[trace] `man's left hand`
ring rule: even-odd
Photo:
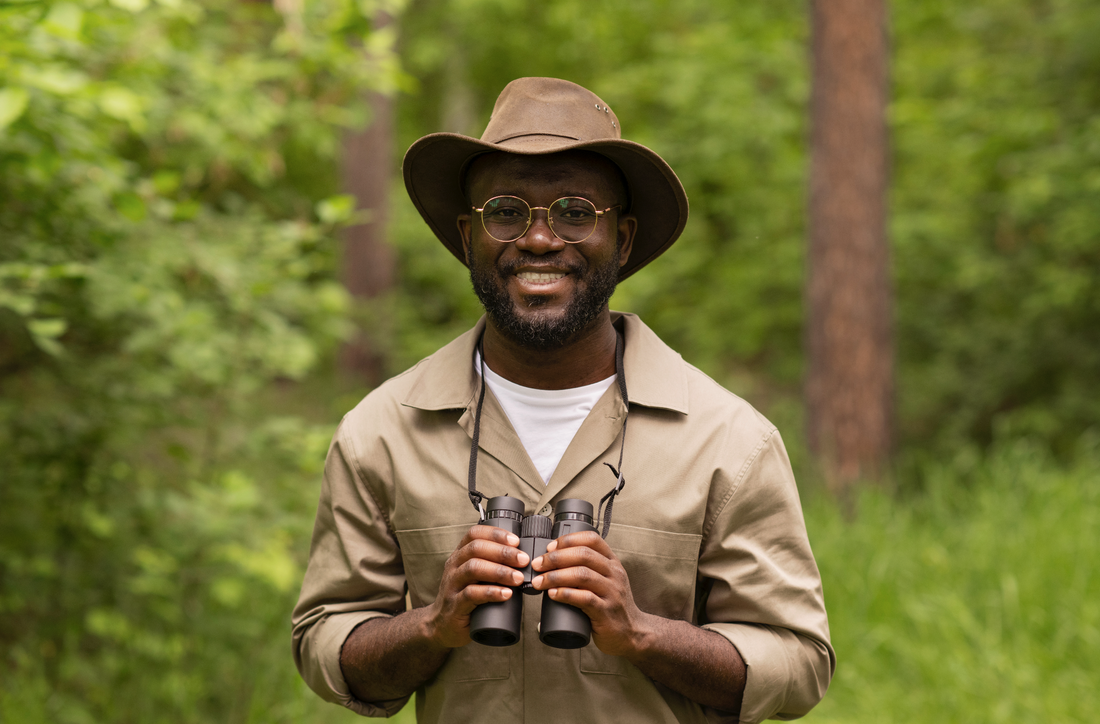
[[[535,559],[531,565],[539,574],[532,582],[536,589],[546,590],[551,599],[580,608],[591,619],[593,639],[599,649],[607,655],[628,656],[640,649],[650,615],[643,612],[635,604],[627,574],[621,562],[605,541],[596,532],[589,531],[567,535],[549,543],[546,554]]]

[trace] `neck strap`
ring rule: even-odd
[[[625,406],[624,420],[620,435],[620,450],[617,468],[609,463],[604,463],[616,478],[616,485],[599,501],[597,528],[602,524],[602,537],[606,538],[610,527],[614,499],[621,492],[625,485],[622,469],[626,430],[629,413],[629,403],[623,363],[624,353],[624,336],[616,330],[615,363],[618,387]],[[468,494],[471,502],[478,512],[481,521],[485,521],[485,512],[483,502],[486,496],[476,489],[476,474],[479,446],[480,424],[486,388],[486,367],[482,333],[477,346],[480,358],[481,378],[479,395],[475,415],[471,446],[468,480]],[[603,514],[606,502],[606,516]]]

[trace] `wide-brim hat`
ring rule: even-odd
[[[595,93],[568,81],[551,78],[520,78],[508,84],[498,98],[489,122],[480,140],[456,133],[435,133],[420,138],[408,149],[403,162],[404,181],[411,200],[432,231],[461,262],[466,263],[456,217],[471,211],[462,189],[463,176],[471,161],[480,154],[497,151],[521,155],[540,155],[572,150],[597,152],[617,165],[627,181],[631,212],[638,220],[633,248],[626,264],[620,270],[619,279],[625,279],[664,252],[681,235],[688,217],[688,198],[676,174],[659,155],[638,143],[622,139],[620,125],[614,112]]]

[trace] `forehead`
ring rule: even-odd
[[[608,202],[622,195],[623,187],[621,172],[611,161],[596,153],[581,151],[569,151],[560,153],[532,156],[527,156],[497,152],[483,155],[475,159],[467,172],[466,185],[472,200],[503,194],[532,195],[531,202],[542,203],[546,200],[536,201],[535,196],[551,196],[550,201],[562,196],[575,195]]]

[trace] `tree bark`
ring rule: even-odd
[[[892,450],[894,385],[893,310],[886,226],[886,198],[888,183],[888,143],[886,119],[888,88],[888,57],[885,0],[812,0],[812,74],[808,276],[806,290],[808,370],[806,380],[809,443],[835,492],[842,492],[858,479],[873,479],[884,473]]]
[[[376,92],[369,97],[372,116],[369,126],[364,130],[347,134],[344,139],[342,165],[344,189],[357,199],[356,208],[368,212],[367,222],[346,227],[343,239],[342,280],[357,306],[390,290],[395,283],[396,261],[392,248],[387,244],[388,194],[394,164],[393,143],[394,109],[392,96]],[[380,382],[384,374],[384,355],[372,338],[371,331],[359,327],[354,338],[344,345],[340,355],[340,366],[343,371],[372,385]],[[376,25],[381,28],[388,20]]]

